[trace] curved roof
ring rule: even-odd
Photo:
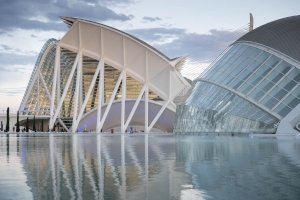
[[[183,62],[183,59],[177,58],[175,60],[169,58],[148,44],[128,34],[111,27],[101,24],[85,20],[74,18],[64,17],[63,19],[67,24],[71,26],[70,30],[62,37],[59,43],[59,46],[74,52],[82,51],[84,55],[96,59],[102,58],[105,63],[117,69],[122,70],[126,68],[126,73],[133,78],[143,83],[144,83],[147,78],[149,83],[149,88],[163,99],[174,98],[183,88],[191,86],[175,69],[178,68],[177,64]]]
[[[258,43],[267,46],[280,52],[300,62],[300,15],[289,17],[271,22],[261,26],[246,34],[237,40],[236,42],[248,41]]]
[[[100,23],[88,20],[72,17],[61,17],[61,18],[67,25],[72,26],[75,21],[80,21],[87,22],[93,24],[100,25],[98,26],[106,27],[113,30],[123,34],[137,41],[145,46],[150,49],[151,49],[157,53],[161,56],[169,61],[172,61],[178,59],[178,57],[176,58],[171,59],[160,51],[155,48],[147,43],[136,37],[132,35],[120,30],[110,26]]]

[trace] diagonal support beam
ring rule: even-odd
[[[98,91],[98,100],[97,115],[96,132],[99,133],[101,132],[101,127],[99,130],[101,120],[102,110],[102,106],[104,102],[104,76],[105,70],[104,61],[103,63],[103,67],[101,67],[100,74],[99,74]]]
[[[117,91],[124,75],[125,71],[123,70],[119,76],[119,77],[115,86],[113,92],[111,96],[108,104],[106,108],[103,116],[100,122],[99,127],[97,127],[97,130],[101,130],[105,121],[109,111],[115,98]],[[100,106],[99,104],[98,106]]]
[[[122,84],[122,92],[121,107],[121,132],[124,133],[125,133],[125,112],[126,106],[125,108],[126,104],[125,106],[126,96],[126,70],[124,74],[123,73]]]
[[[75,99],[73,107],[73,118],[72,129],[72,133],[75,133],[77,131],[76,126],[76,122],[78,110],[78,107],[80,95],[80,81],[82,78],[81,74],[82,66],[82,52],[79,52],[79,58],[77,67],[76,82],[75,93],[74,97]]]
[[[147,133],[149,132],[148,128],[149,124],[148,106],[149,100],[149,74],[148,57],[148,51],[146,51],[145,54],[145,81],[144,85],[147,87],[145,87],[144,104],[144,132]]]
[[[72,79],[76,68],[78,63],[79,57],[79,53],[78,53],[75,60],[73,65],[69,76],[65,87],[61,98],[60,99],[59,103],[54,115],[50,121],[50,127],[49,125],[50,130],[52,130],[56,119],[57,119],[57,117],[60,113],[63,102],[67,94],[67,92],[68,90]],[[53,96],[52,97],[53,99]]]
[[[141,91],[140,92],[140,93],[137,99],[136,100],[134,105],[129,115],[124,127],[125,129],[126,130],[136,110],[138,106],[145,91],[146,87],[145,85],[144,85]]]
[[[92,92],[96,82],[96,80],[101,69],[104,68],[104,62],[102,59],[98,64],[94,75],[93,77],[87,93],[86,98],[85,98],[80,110],[78,117],[76,121],[75,129],[76,128],[77,130],[80,121],[81,119],[87,104],[90,96]]]
[[[50,109],[50,118],[51,116],[50,121],[49,128],[50,130],[53,128],[53,124],[51,127],[52,122],[51,118],[53,117],[54,113],[54,108],[56,88],[57,77],[58,73],[58,68],[60,68],[60,56],[61,50],[60,52],[60,47],[58,44],[56,48],[55,62],[54,73],[53,77],[52,90],[51,100]]]
[[[43,86],[45,90],[47,95],[51,102],[51,96],[48,88],[45,81],[43,76],[41,72],[39,70],[39,77],[41,80]]]
[[[167,100],[163,106],[161,108],[151,123],[148,128],[148,131],[150,131],[153,127],[157,121],[160,117],[161,115],[164,111],[168,105],[171,101],[171,99]]]
[[[69,130],[63,121],[59,118],[58,117],[58,121],[63,128],[68,132],[69,132]]]

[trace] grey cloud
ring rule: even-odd
[[[36,56],[34,55],[23,55],[12,53],[10,53],[0,52],[0,69],[6,71],[16,70],[14,69],[9,68],[6,66],[19,65],[28,65],[28,64],[32,65],[32,63],[34,63],[36,59]]]
[[[138,37],[148,42],[153,44],[156,48],[163,52],[170,57],[174,57],[186,55],[190,56],[193,59],[201,60],[205,61],[213,59],[226,48],[229,44],[233,42],[240,37],[242,33],[240,32],[225,30],[218,30],[214,29],[210,30],[208,34],[190,33],[183,29],[173,28],[151,28],[149,29],[139,29],[129,30],[129,32]],[[160,44],[155,43],[155,41],[170,38],[176,38],[168,42]]]
[[[183,34],[185,34],[185,29],[175,28],[149,28],[145,29],[136,29],[126,30],[126,32],[130,33],[138,37],[139,38],[143,39],[148,42],[154,42],[158,40],[160,40],[167,37],[177,37]]]
[[[26,51],[16,48],[14,48],[4,44],[0,44],[0,53],[9,53],[7,54],[16,56],[13,54],[20,55],[27,55],[25,56],[35,55],[38,53],[34,51]]]
[[[24,87],[18,87],[16,88],[0,88],[0,95],[3,96],[20,96],[18,95],[23,94],[26,88]]]
[[[134,0],[85,0],[85,2],[92,4],[101,4],[107,6],[122,6],[134,3],[137,1]]]
[[[162,19],[158,17],[154,17],[144,16],[143,19],[145,21],[153,22],[156,21],[161,21]]]
[[[12,50],[12,48],[6,45],[2,44],[0,44],[0,48],[4,49],[4,50],[8,51]]]
[[[182,35],[170,43],[164,44],[157,46],[158,48],[172,56],[179,56],[183,54],[188,55],[195,59],[205,60],[209,60],[213,59],[225,49],[228,45],[236,40],[240,35],[239,33],[233,31],[215,30],[210,30],[210,34],[206,34],[188,33]]]
[[[123,21],[130,20],[133,16],[129,15],[119,14],[114,11],[106,6],[109,1],[107,0],[101,1],[97,1],[89,0],[88,2],[81,0],[74,1],[66,0],[58,0],[54,1],[44,0],[13,0],[9,1],[0,1],[0,18],[2,19],[0,22],[0,32],[6,32],[15,28],[28,29],[47,30],[51,30],[64,31],[67,27],[60,21],[59,16],[66,16],[81,17],[93,20],[99,20],[103,21],[108,20],[118,20]],[[129,3],[129,0],[113,0],[112,3],[116,4],[125,3]]]

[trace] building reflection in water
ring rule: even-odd
[[[55,135],[30,137],[11,137],[10,139],[15,141],[16,147],[7,141],[7,146],[10,146],[10,151],[20,151],[21,162],[19,164],[23,169],[26,176],[26,183],[30,188],[35,199],[154,199],[165,199],[174,198],[178,199],[180,195],[180,188],[185,184],[191,184],[189,175],[183,172],[184,165],[176,163],[175,147],[174,138],[169,136],[154,137],[146,135],[135,136],[121,135],[108,136],[104,135],[76,135],[69,136],[63,135],[59,136]],[[182,172],[171,172],[182,167]],[[9,148],[6,149],[8,159],[9,157]]]
[[[233,137],[169,136],[163,135],[101,135],[75,134],[73,135],[56,135],[29,137],[0,136],[0,197],[4,196],[8,199],[17,199],[15,195],[21,195],[22,199],[145,199],[224,199],[256,199],[260,197],[266,199],[295,199],[300,193],[299,185],[300,181],[300,139],[291,139],[261,138]],[[281,189],[276,191],[276,187]]]

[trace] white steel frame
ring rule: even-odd
[[[121,117],[120,124],[121,132],[125,132],[138,108],[139,104],[143,97],[144,105],[145,123],[144,128],[145,132],[150,132],[166,109],[167,108],[174,111],[176,106],[172,100],[183,90],[191,86],[175,69],[176,62],[168,58],[152,47],[132,36],[123,32],[104,25],[85,21],[78,19],[74,23],[70,30],[60,41],[50,45],[44,50],[40,60],[34,71],[26,93],[20,106],[20,110],[24,112],[30,96],[36,83],[39,91],[42,87],[45,92],[45,97],[49,99],[50,108],[49,117],[49,130],[53,130],[54,125],[58,123],[68,132],[76,133],[81,120],[84,116],[88,101],[99,76],[98,89],[98,102],[97,113],[97,122],[96,131],[100,133],[102,129],[117,92],[122,94],[121,103]],[[104,104],[104,63],[122,72],[113,91],[104,113],[102,113],[102,107]],[[107,31],[111,31],[121,37],[122,49],[122,61],[117,60],[102,53],[115,50],[103,45],[109,39],[103,40],[103,34],[104,30],[107,38]],[[126,79],[129,76],[138,81],[143,86],[132,108],[128,111],[126,105],[126,92],[127,88]],[[97,66],[91,82],[88,86],[84,85],[85,89],[88,93],[83,92],[83,74],[82,70],[83,60],[83,56],[87,56],[99,62]],[[62,119],[62,107],[70,90],[71,84],[75,81],[75,89],[72,98],[73,105],[72,127],[68,128]],[[62,48],[77,54],[64,86],[61,85],[62,81],[61,72],[61,63],[64,59],[62,52]],[[161,108],[151,122],[149,122],[149,89],[162,98]],[[56,47],[55,60],[53,68],[52,87],[49,80],[41,70],[50,50]],[[88,25],[95,29],[99,30],[99,35],[94,32],[89,32],[88,35],[92,34],[96,37],[89,37],[88,40],[93,40],[99,36],[98,42],[100,53],[86,45],[94,46],[87,40],[86,29],[82,27]],[[142,59],[143,64],[137,63],[133,63],[136,67],[131,67],[132,57],[128,56],[133,51],[143,54],[138,58]],[[42,112],[47,111],[44,107],[40,109],[39,100],[36,101],[34,111],[38,118]],[[139,68],[146,70],[143,72],[137,70],[137,65],[143,65]],[[71,33],[71,40],[63,40]],[[117,89],[122,84],[120,92]],[[38,91],[38,96],[43,95]],[[133,44],[139,48],[132,47]],[[172,90],[170,86],[175,85]],[[167,76],[170,80],[168,83]],[[128,117],[125,115],[129,112]]]
[[[125,41],[130,36],[123,34],[122,36],[123,66],[121,67],[114,61],[106,58],[103,54],[103,39],[102,34],[104,27],[101,27],[100,32],[101,41],[100,42],[101,55],[96,59],[99,62],[88,89],[86,97],[82,102],[83,97],[82,86],[82,64],[84,55],[90,57],[94,52],[87,52],[82,46],[82,36],[80,28],[80,23],[87,23],[85,22],[76,22],[78,25],[79,32],[78,37],[79,42],[78,49],[74,49],[69,45],[62,42],[58,43],[56,52],[52,90],[51,97],[50,116],[49,129],[52,130],[57,120],[62,124],[63,123],[60,117],[62,106],[65,99],[72,80],[74,80],[76,70],[76,84],[73,100],[73,122],[69,132],[76,133],[80,122],[83,116],[89,98],[96,83],[96,80],[99,75],[98,90],[98,105],[102,105],[97,107],[97,119],[96,132],[101,132],[106,119],[111,107],[115,100],[120,84],[122,84],[121,89],[122,93],[121,104],[121,119],[120,124],[121,132],[124,133],[128,126],[144,94],[145,111],[144,130],[147,134],[153,128],[167,107],[173,108],[176,105],[172,102],[174,98],[179,92],[177,88],[171,88],[173,77],[176,76],[181,81],[185,88],[190,86],[175,70],[169,60],[169,75],[169,94],[164,94],[158,89],[154,87],[149,79],[149,52],[153,53],[154,49],[146,48],[145,53],[145,80],[136,79],[142,84],[142,88],[127,119],[125,115],[126,101],[126,91],[127,87],[126,80],[127,75],[130,75],[136,78],[127,68],[126,64],[127,52]],[[115,68],[120,70],[121,72],[108,102],[104,113],[102,113],[102,106],[104,103],[104,62]],[[69,50],[77,53],[75,60],[65,86],[64,85],[62,96],[60,93],[60,70],[61,48],[65,48]],[[149,87],[160,96],[164,101],[163,105],[150,123],[149,121]],[[91,57],[95,59],[95,56]],[[74,29],[72,26],[71,30]]]

